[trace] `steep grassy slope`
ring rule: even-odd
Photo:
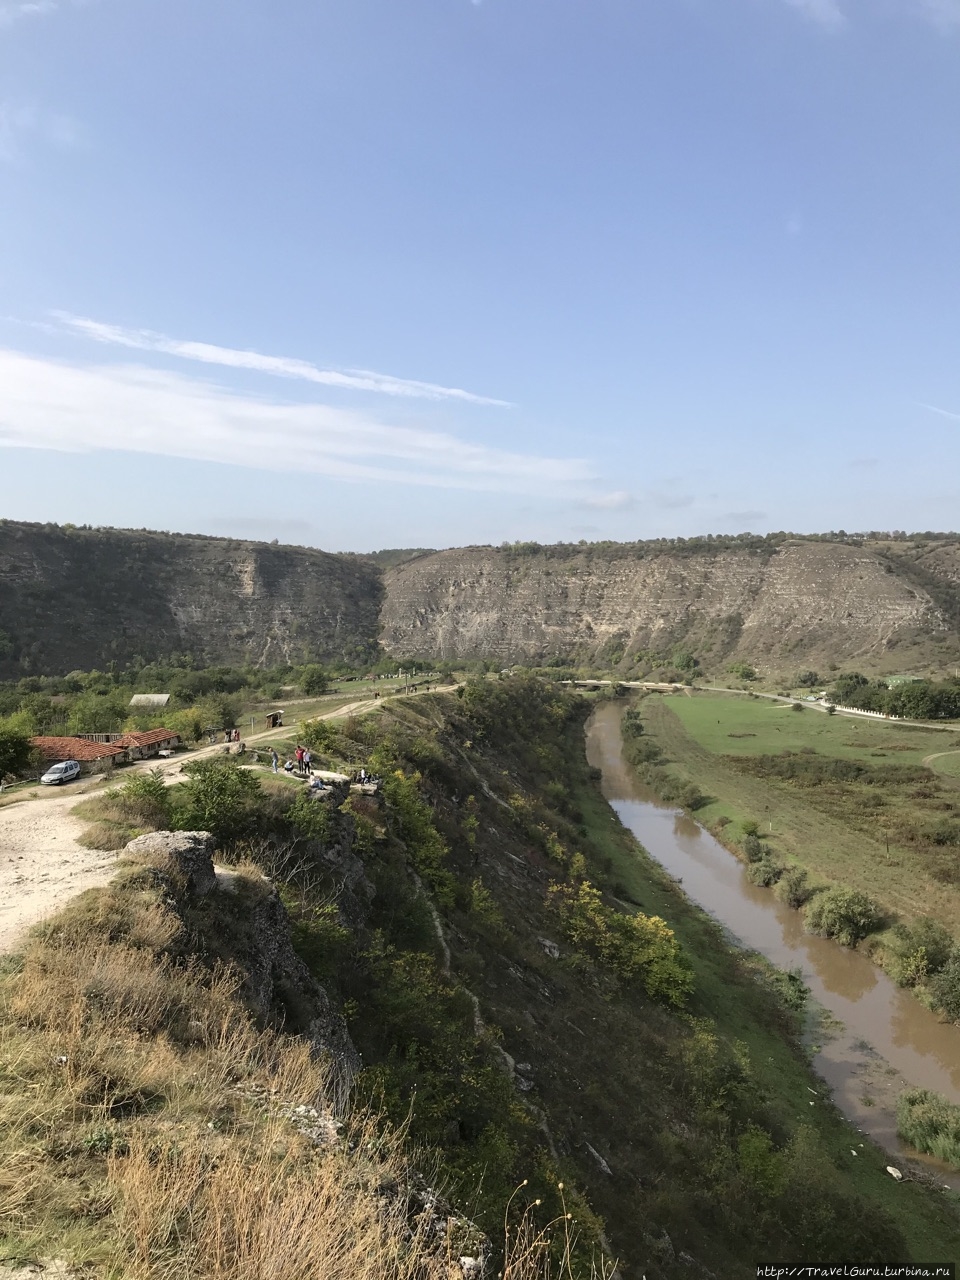
[[[385,778],[380,796],[330,792],[320,804],[292,786],[246,784],[240,810],[224,805],[215,762],[202,794],[171,797],[170,817],[195,822],[200,798],[240,876],[196,903],[162,865],[135,869],[113,888],[87,895],[0,976],[0,1031],[6,1042],[0,1088],[10,1141],[0,1145],[0,1198],[10,1249],[81,1256],[94,1264],[132,1258],[127,1274],[158,1280],[180,1241],[196,1264],[178,1274],[246,1280],[260,1272],[212,1267],[216,1252],[238,1237],[287,1253],[321,1209],[314,1180],[338,1211],[321,1215],[325,1231],[355,1220],[370,1239],[384,1241],[374,1203],[387,1190],[402,1206],[392,1221],[401,1235],[414,1182],[369,1128],[351,1145],[318,1146],[286,1131],[297,1106],[331,1102],[301,1048],[329,1002],[340,1004],[363,1065],[353,1091],[405,1126],[420,1168],[434,1171],[462,1211],[500,1241],[505,1206],[529,1204],[537,1222],[571,1211],[583,1239],[571,1260],[573,1277],[586,1276],[595,1245],[620,1257],[623,1280],[742,1280],[764,1260],[879,1263],[956,1257],[960,1230],[950,1202],[916,1183],[893,1184],[880,1153],[867,1148],[851,1163],[852,1131],[830,1107],[807,1104],[812,1080],[774,983],[734,951],[616,822],[584,760],[585,701],[528,678],[468,684],[461,696],[421,696],[352,721],[319,724],[311,735],[325,765],[369,768]],[[389,1233],[376,1266],[337,1273],[359,1280],[433,1277],[429,1265],[403,1271]],[[256,856],[279,886],[305,976],[278,942],[287,926],[249,857]],[[372,1166],[350,1169],[349,1160],[370,1151]],[[263,1234],[275,1213],[283,1228]]]
[[[768,985],[618,825],[589,775],[583,756],[583,704],[532,681],[516,679],[469,686],[463,695],[393,706],[327,744],[335,759],[389,772],[398,766],[408,782],[387,782],[385,813],[371,811],[366,873],[377,890],[366,927],[377,930],[374,947],[359,942],[359,964],[343,963],[352,1033],[368,1064],[366,1076],[397,1118],[411,1113],[412,1136],[436,1151],[479,1220],[487,1224],[515,1180],[525,1177],[546,1201],[558,1174],[587,1194],[577,1211],[589,1236],[603,1225],[626,1278],[696,1275],[698,1266],[725,1280],[749,1275],[763,1258],[895,1259],[955,1256],[960,1236],[953,1209],[921,1187],[893,1185],[877,1150],[850,1161],[853,1132],[831,1108],[806,1105],[815,1082],[792,1038],[791,1016]],[[583,915],[563,916],[553,884],[577,895],[591,883],[603,888],[609,930],[617,932],[634,912],[664,918],[694,976],[690,996],[676,1009],[642,966],[628,976]],[[410,858],[429,890],[442,930],[443,944],[402,868]],[[492,1065],[516,1090],[505,1096],[488,1068]],[[479,1034],[470,1006],[475,996],[487,1031]],[[417,773],[418,810],[407,788]]]

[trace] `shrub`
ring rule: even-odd
[[[929,986],[931,997],[938,1008],[954,1023],[960,1023],[960,950],[955,949],[941,971],[930,980]]]
[[[420,773],[414,773],[408,776],[398,769],[384,778],[383,791],[386,799],[397,818],[401,837],[406,846],[416,870],[430,886],[441,905],[452,906],[454,881],[446,863],[448,852],[447,846],[434,825],[429,806],[419,793]]]
[[[26,770],[31,761],[33,752],[28,734],[12,728],[0,728],[0,781],[11,775],[15,776]]]
[[[331,815],[327,804],[320,800],[313,798],[307,790],[300,790],[297,794],[286,815],[297,835],[310,840],[314,840],[324,843],[329,839],[331,824]]]
[[[806,908],[805,921],[807,927],[811,932],[833,938],[843,945],[852,947],[882,925],[882,914],[877,904],[865,893],[842,886],[838,886],[821,894]]]
[[[625,981],[637,977],[651,997],[676,1006],[683,1005],[693,986],[692,975],[673,932],[660,917],[641,914],[628,915],[608,907],[602,902],[600,893],[588,880],[575,886],[551,884],[547,901],[558,912],[566,936],[578,950],[594,955],[600,963]]]
[[[308,697],[320,695],[326,692],[329,684],[329,678],[323,667],[318,664],[308,664],[302,669],[299,682],[301,691]]]
[[[328,751],[334,746],[337,740],[337,731],[330,722],[320,719],[306,721],[301,727],[298,732],[299,740],[312,751]]]
[[[741,826],[745,835],[754,837],[758,836],[759,830],[759,822],[754,819],[747,819],[742,822]]]
[[[745,681],[752,681],[757,679],[757,672],[752,666],[744,662],[732,664],[728,669],[729,672]]]
[[[171,809],[170,793],[165,784],[160,770],[151,770],[149,773],[129,777],[119,790],[118,801],[127,816],[141,818],[158,828],[169,824]]]
[[[901,1094],[897,1104],[897,1126],[899,1136],[920,1151],[942,1160],[960,1170],[960,1108],[940,1095],[925,1089],[910,1089]]]
[[[767,971],[767,982],[787,1008],[795,1012],[802,1012],[810,993],[810,989],[804,982],[802,969],[797,967],[787,971],[772,967]]]
[[[800,909],[811,898],[813,891],[808,883],[806,870],[800,867],[790,867],[785,870],[776,886],[776,894],[778,899],[794,909]]]
[[[908,924],[898,924],[894,930],[892,973],[899,984],[905,986],[914,986],[925,982],[931,977],[940,973],[949,961],[953,947],[953,940],[942,924],[928,917],[922,917]]]
[[[764,846],[758,837],[754,834],[748,834],[742,839],[741,846],[748,863],[754,863],[758,862],[764,857],[765,851]]]
[[[260,784],[252,774],[238,767],[233,757],[198,760],[188,766],[191,776],[184,790],[184,806],[176,822],[180,829],[210,831],[219,840],[233,839],[245,832],[249,824],[254,801],[260,793]]]
[[[752,863],[747,869],[747,877],[752,883],[761,887],[770,887],[777,883],[783,873],[784,868],[768,850],[757,862]]]

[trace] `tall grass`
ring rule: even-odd
[[[897,1105],[897,1123],[899,1135],[919,1151],[932,1155],[960,1170],[960,1106],[951,1103],[941,1095],[925,1089],[909,1089],[900,1094]]]
[[[29,1250],[103,1268],[104,1276],[134,1280],[444,1280],[462,1276],[458,1258],[480,1255],[485,1246],[475,1227],[449,1210],[410,1167],[402,1136],[367,1110],[351,1112],[342,1079],[304,1040],[257,1027],[238,999],[239,975],[227,967],[208,969],[184,952],[181,921],[145,884],[143,872],[84,896],[32,937],[21,959],[0,969],[0,1222],[20,1253]],[[504,1280],[573,1280],[573,1241],[568,1220],[539,1231],[520,1200],[515,1224],[504,1234]]]

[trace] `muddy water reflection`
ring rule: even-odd
[[[804,932],[800,913],[781,905],[770,891],[751,885],[740,862],[696,822],[662,803],[637,780],[621,755],[620,708],[613,703],[599,707],[589,723],[587,744],[590,763],[603,771],[603,792],[622,821],[660,864],[683,882],[684,891],[748,947],[761,953],[782,968],[800,967],[815,999],[844,1024],[817,1056],[814,1066],[832,1088],[835,1101],[855,1124],[891,1150],[904,1154],[896,1135],[893,1108],[898,1091],[906,1084],[927,1087],[960,1104],[960,1028],[943,1024],[862,955]],[[943,1180],[960,1187],[960,1176],[944,1173]]]

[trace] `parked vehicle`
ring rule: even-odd
[[[81,767],[78,761],[68,760],[54,765],[43,774],[40,779],[41,784],[48,785],[59,785],[76,779],[81,774]]]

